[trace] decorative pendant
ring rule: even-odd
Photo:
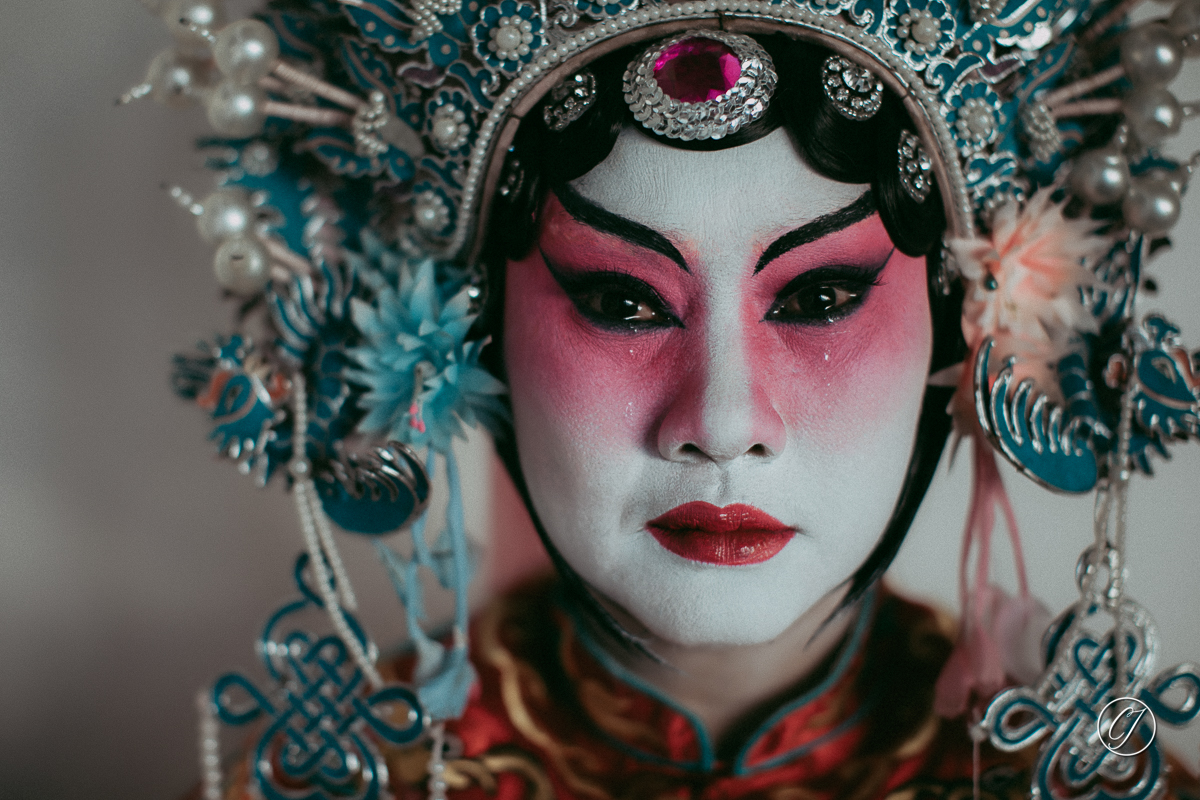
[[[249,757],[250,780],[264,799],[274,800],[378,800],[389,797],[387,765],[378,751],[378,744],[401,745],[417,739],[424,727],[424,715],[415,694],[405,686],[389,684],[372,691],[341,638],[337,634],[315,635],[300,625],[300,619],[326,620],[324,601],[306,582],[305,571],[311,560],[306,552],[298,557],[293,574],[302,597],[280,608],[266,623],[258,648],[267,671],[276,684],[272,690],[262,691],[248,678],[238,673],[226,674],[216,681],[211,693],[211,706],[217,718],[226,725],[241,726],[258,721],[266,724]],[[342,608],[343,617],[363,648],[373,648],[356,619]]]
[[[1030,796],[1036,800],[1065,800],[1071,798],[1139,800],[1157,796],[1164,786],[1163,757],[1155,737],[1155,721],[1182,727],[1200,714],[1200,670],[1187,663],[1152,676],[1157,646],[1157,629],[1145,610],[1133,601],[1124,600],[1118,614],[1107,613],[1103,606],[1082,600],[1068,608],[1047,631],[1049,665],[1036,685],[1005,690],[991,701],[982,724],[995,748],[1014,752],[1044,739],[1033,774]],[[1123,697],[1140,702],[1123,704],[1141,713],[1128,713],[1114,703]],[[1118,634],[1123,641],[1125,659],[1118,658]],[[1123,662],[1125,667],[1119,673],[1113,665]]]
[[[1164,757],[1156,739],[1157,723],[1184,726],[1200,714],[1200,669],[1188,663],[1154,674],[1158,631],[1145,609],[1124,596],[1126,496],[1129,481],[1145,443],[1136,438],[1147,430],[1177,435],[1195,431],[1192,357],[1178,344],[1175,329],[1154,316],[1123,336],[1123,351],[1110,358],[1106,378],[1109,388],[1121,390],[1114,452],[1109,453],[1096,498],[1095,541],[1081,556],[1075,574],[1081,597],[1050,626],[1044,638],[1047,667],[1035,685],[1004,690],[991,701],[981,726],[997,749],[1011,752],[1042,741],[1031,784],[1033,800],[1140,800],[1159,797],[1165,789]],[[1070,451],[1069,433],[1060,442],[1059,453]],[[1022,425],[1025,415],[1023,396],[1017,409]],[[1000,387],[995,395],[1007,395],[1007,388]],[[1049,427],[1059,436],[1056,420]]]

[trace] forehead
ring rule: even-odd
[[[719,240],[727,247],[734,241],[750,242],[791,229],[850,204],[869,186],[840,183],[817,174],[802,160],[783,127],[749,144],[715,151],[693,151],[668,146],[631,127],[622,130],[609,157],[571,184],[580,194],[609,211],[671,236],[701,243]]]

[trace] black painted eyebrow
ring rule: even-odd
[[[872,193],[869,189],[855,201],[843,208],[809,222],[775,240],[763,253],[755,267],[754,274],[758,273],[772,261],[789,251],[844,229],[872,215],[877,210]]]
[[[646,226],[620,216],[607,210],[585,198],[566,183],[552,189],[566,211],[574,219],[599,231],[612,234],[638,246],[646,248],[670,258],[685,272],[690,271],[682,254],[661,234]]]

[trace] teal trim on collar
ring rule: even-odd
[[[828,691],[845,673],[860,648],[873,621],[876,604],[876,586],[872,585],[862,596],[859,614],[850,638],[829,674],[816,686],[784,705],[767,719],[749,738],[734,761],[732,772],[737,776],[749,775],[784,764],[823,744],[860,722],[867,710],[867,703],[836,727],[820,737],[752,767],[746,767],[745,762],[753,745],[785,717]],[[687,720],[692,727],[700,750],[699,761],[677,762],[636,749],[600,730],[603,736],[621,750],[643,761],[693,771],[710,771],[717,760],[712,741],[702,722],[691,712],[632,673],[614,659],[592,639],[573,608],[560,599],[559,604],[571,619],[578,637],[590,655],[615,678],[671,709]]]
[[[861,646],[872,623],[876,606],[876,585],[872,585],[861,597],[859,615],[850,638],[829,674],[816,686],[785,704],[760,725],[750,737],[734,761],[733,774],[741,776],[748,775],[778,766],[795,759],[840,734],[860,720],[867,707],[866,703],[839,725],[822,736],[749,768],[745,763],[754,744],[785,717],[825,693],[842,678]]]
[[[629,671],[606,652],[591,637],[569,603],[559,602],[574,622],[576,634],[591,656],[612,675],[624,683],[645,694],[684,717],[693,728],[700,750],[700,761],[676,762],[636,749],[600,730],[602,735],[620,749],[641,760],[665,766],[671,766],[691,771],[710,771],[715,763],[715,752],[710,738],[702,723],[694,714]]]

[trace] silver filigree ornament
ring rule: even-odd
[[[755,40],[747,36],[712,30],[692,30],[673,37],[647,50],[629,65],[623,79],[625,98],[636,120],[655,134],[685,141],[719,139],[734,133],[762,116],[774,91],[777,75],[769,55]],[[673,63],[686,59],[708,60],[707,73],[693,82],[693,75],[669,76]],[[703,79],[712,77],[719,72],[721,84],[715,86]],[[734,62],[729,59],[736,60],[737,76],[733,77]]]
[[[855,121],[864,121],[874,116],[881,106],[883,93],[883,82],[867,68],[859,66],[840,56],[834,55],[825,60],[822,71],[822,85],[825,94],[842,116]]]
[[[933,179],[931,159],[924,150],[918,137],[909,130],[901,130],[898,146],[898,164],[901,186],[910,197],[918,203],[923,203],[927,198],[931,189]]]
[[[543,110],[543,120],[549,129],[556,132],[561,132],[573,122],[580,118],[594,102],[596,95],[595,79],[591,72],[586,70],[575,74],[562,81],[551,90]]]

